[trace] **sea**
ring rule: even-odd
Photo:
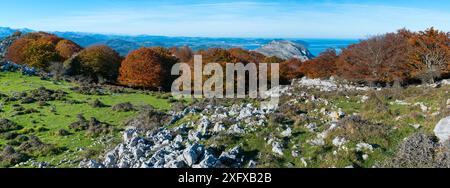
[[[300,40],[304,41],[306,46],[313,55],[316,56],[330,48],[334,49],[339,53],[340,53],[342,48],[346,48],[350,45],[358,43],[361,40],[357,39],[302,39]]]

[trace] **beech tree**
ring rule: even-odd
[[[120,84],[125,85],[131,87],[139,87],[153,90],[166,89],[164,90],[170,89],[172,81],[174,79],[171,75],[171,68],[177,61],[177,59],[169,54],[168,50],[164,50],[160,48],[142,48],[131,52],[123,61],[120,68],[119,78],[118,79]]]
[[[38,41],[33,41],[28,44],[25,48],[23,54],[25,57],[24,64],[26,64],[29,66],[43,69],[47,69],[51,62],[59,61],[61,60],[61,56],[56,52],[55,47],[51,42],[43,40],[36,40]]]
[[[174,47],[170,49],[171,53],[176,57],[182,62],[186,63],[192,60],[194,53],[191,48],[187,46],[182,46],[184,47]]]
[[[67,40],[62,40],[58,42],[56,46],[56,50],[62,58],[67,59],[68,59],[74,55],[75,54],[81,51],[82,49],[79,45],[71,41]]]
[[[323,52],[317,57],[311,60],[304,62],[300,68],[300,72],[301,72],[306,76],[310,78],[328,78],[336,74],[336,68],[337,70],[336,62],[338,58],[338,57],[337,53],[335,49],[329,49],[324,52]]]
[[[67,59],[74,53],[78,52],[82,48],[77,45],[71,41],[60,38],[55,35],[43,32],[32,32],[34,33],[29,33],[22,36],[18,39],[9,47],[6,55],[6,59],[14,62],[18,64],[24,64],[29,66],[43,69],[47,70],[49,65],[53,62],[61,62]]]
[[[303,63],[302,61],[296,58],[293,58],[289,60],[280,64],[280,83],[283,84],[289,84],[291,80],[303,77],[304,75],[300,70],[301,67]]]
[[[113,81],[117,79],[119,69],[122,58],[118,53],[111,48],[107,46],[103,45],[95,45],[97,46],[92,46],[85,49],[80,52],[77,57],[73,59],[72,66],[75,70],[71,70],[72,74],[88,76],[96,81],[100,81],[104,79],[108,81]]]
[[[416,76],[424,81],[434,83],[434,80],[439,77],[444,73],[449,73],[450,51],[450,33],[445,33],[431,28],[424,31],[422,31],[417,34],[413,35],[409,41],[412,46],[412,52],[410,56],[411,64],[415,69],[414,74]]]
[[[407,55],[409,51],[407,40],[407,38],[401,34],[395,33],[388,33],[388,34],[372,37],[357,44],[352,45],[344,49],[336,63],[337,67],[337,74],[345,79],[353,81],[371,83],[385,83],[392,82],[396,80],[404,80],[409,78],[410,71],[407,65],[408,60]]]

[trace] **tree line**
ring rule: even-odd
[[[195,52],[186,46],[169,48],[155,47],[149,48],[145,47],[130,52],[126,57],[122,57],[114,50],[107,46],[99,45],[83,48],[72,41],[61,38],[49,33],[39,32],[24,34],[9,47],[6,55],[6,59],[18,64],[22,64],[51,72],[55,75],[77,77],[96,82],[107,82],[132,87],[143,88],[153,90],[169,90],[175,77],[170,74],[172,66],[179,62],[185,62],[193,66],[194,55],[198,54],[203,56],[203,63],[218,63],[225,66],[225,63],[280,63],[280,77],[282,83],[288,83],[292,79],[304,77],[315,78],[328,78],[332,76],[354,82],[368,84],[384,84],[401,83],[405,84],[420,81],[429,82],[450,76],[450,34],[431,28],[424,31],[414,32],[403,29],[396,32],[372,37],[342,49],[340,53],[333,49],[329,49],[313,59],[303,62],[298,59],[283,60],[276,57],[267,57],[260,53],[239,48],[224,49],[218,48],[211,48]]]

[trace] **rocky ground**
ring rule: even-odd
[[[433,85],[411,86],[407,88],[373,88],[340,83],[334,80],[318,80],[302,79],[293,82],[291,86],[276,88],[282,93],[280,105],[276,107],[268,105],[259,100],[201,100],[186,108],[175,109],[168,114],[161,114],[154,112],[142,112],[140,116],[128,122],[128,129],[123,132],[123,142],[107,153],[99,160],[83,160],[79,167],[94,168],[219,168],[227,167],[238,168],[273,167],[428,167],[450,167],[449,145],[447,141],[450,135],[450,88],[448,79]]]

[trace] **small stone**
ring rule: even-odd
[[[245,132],[245,130],[241,128],[238,124],[235,124],[233,125],[229,128],[228,133],[233,134],[244,134]]]
[[[278,142],[273,142],[272,145],[272,152],[279,155],[283,156],[284,155],[283,150],[282,144]]]
[[[372,152],[373,150],[373,146],[369,144],[365,143],[358,143],[356,146],[356,150],[359,151],[365,151]]]
[[[367,160],[369,157],[369,155],[365,154],[362,155],[363,160]]]
[[[418,129],[422,126],[419,124],[412,124],[411,126],[415,129]]]
[[[339,147],[343,146],[347,141],[346,140],[344,137],[337,137],[335,138],[334,138],[332,142],[334,146]]]
[[[291,137],[292,135],[292,129],[291,128],[287,128],[286,130],[281,133],[281,136],[286,137]]]
[[[214,134],[215,133],[218,133],[226,130],[226,127],[221,123],[216,123],[213,129]]]
[[[247,168],[256,168],[257,166],[257,162],[253,160],[250,160],[247,166]]]

